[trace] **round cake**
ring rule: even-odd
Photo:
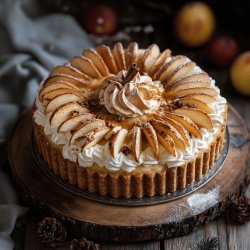
[[[82,55],[73,57],[67,64],[54,68],[50,74],[42,83],[34,107],[34,133],[39,152],[53,174],[85,191],[105,196],[129,198],[133,197],[140,198],[147,196],[163,195],[184,188],[202,178],[214,165],[222,150],[226,125],[227,107],[226,99],[221,96],[220,92],[213,79],[190,59],[182,55],[173,56],[168,48],[161,53],[158,46],[153,44],[146,49],[139,49],[137,43],[133,42],[124,49],[121,43],[116,43],[113,49],[105,45],[101,45],[93,49],[85,49]]]

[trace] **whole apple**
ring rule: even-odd
[[[110,7],[105,5],[94,5],[88,9],[86,13],[85,14],[83,21],[84,28],[90,33],[92,33],[102,35],[106,35],[114,33],[116,31],[117,27],[118,20],[116,12]]]
[[[224,66],[228,65],[234,60],[238,53],[238,45],[235,39],[232,38],[228,36],[221,36],[214,38],[211,42],[209,48],[209,55],[208,55],[211,62],[218,66]]]
[[[231,68],[231,73],[230,71],[231,79],[232,83],[236,90],[245,95],[246,95],[250,96],[250,51],[246,51],[238,56],[234,62]]]
[[[192,2],[186,4],[181,8],[176,17],[176,23],[175,21],[176,31],[177,35],[181,42],[186,45],[192,47],[196,47],[201,45],[205,43],[212,35],[215,28],[215,18],[213,12],[210,7],[206,4],[201,2]]]

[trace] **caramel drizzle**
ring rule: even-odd
[[[122,81],[121,84],[124,85],[129,82],[133,80],[139,71],[140,69],[136,64],[132,64],[128,70],[126,75]]]

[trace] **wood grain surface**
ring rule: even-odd
[[[101,222],[108,226],[119,226],[124,225],[127,227],[132,225],[132,227],[139,226],[144,226],[148,223],[155,225],[165,224],[164,218],[169,218],[173,207],[179,206],[185,203],[188,197],[184,197],[178,200],[167,203],[154,206],[148,206],[143,208],[143,216],[141,216],[141,207],[136,207],[131,209],[103,204],[97,204],[94,202],[86,200],[82,201],[79,197],[72,197],[72,193],[63,192],[55,196],[48,196],[48,190],[57,194],[61,192],[58,186],[48,182],[47,177],[33,171],[26,165],[25,167],[27,171],[22,177],[25,181],[28,186],[32,185],[32,189],[33,195],[41,197],[43,202],[47,203],[60,213],[66,213],[66,216],[70,216],[74,218],[87,221],[93,223]],[[234,190],[242,181],[245,174],[245,170],[249,148],[247,144],[238,149],[231,147],[230,152],[230,156],[221,171],[207,184],[199,190],[199,193],[204,193],[219,183],[222,191],[220,191],[220,201],[224,200],[232,190]],[[102,249],[175,249],[174,246],[178,249],[185,249],[184,245],[191,249],[195,247],[193,243],[187,239],[189,236],[182,237],[183,241],[178,238],[169,240],[148,243],[124,245],[104,244]],[[232,108],[230,109],[229,116],[229,120],[228,124],[232,134],[243,134],[247,133],[246,127],[242,127],[243,121]],[[202,233],[201,229],[194,233],[197,240],[214,234],[216,228],[207,230],[205,225],[205,229]],[[33,241],[27,240],[26,249],[30,249],[40,243],[33,232]],[[22,163],[18,157],[13,160],[20,165],[18,165],[19,174],[22,173],[22,166],[25,166],[24,162],[28,163],[32,159],[24,158]],[[27,132],[29,126],[29,122],[22,124],[22,141],[27,140],[27,135],[24,130],[26,126]],[[27,226],[26,237],[28,232],[32,233],[37,224],[33,221]],[[192,216],[197,217],[197,214],[190,214],[190,210],[183,219],[192,218]],[[45,181],[47,187],[41,189],[41,185],[40,180]],[[26,142],[24,150],[29,150],[30,144]],[[217,233],[223,235],[223,231],[219,230],[217,226]],[[245,166],[242,168],[239,167],[235,168],[236,164],[238,166]],[[159,234],[162,234],[161,230],[157,229]],[[51,200],[47,197],[56,197]],[[152,235],[149,234],[149,239],[152,239]],[[142,227],[143,233],[146,229]],[[112,232],[110,231],[110,236],[112,238]],[[101,236],[96,239],[103,239]],[[84,211],[84,213],[79,213],[79,211]],[[115,221],[110,219],[115,217]],[[137,237],[136,230],[134,236]],[[210,211],[212,215],[214,211]],[[98,231],[99,235],[102,232]],[[60,202],[62,200],[65,202]]]

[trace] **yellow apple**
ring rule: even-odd
[[[231,72],[230,72],[232,83],[236,90],[245,95],[250,95],[250,51],[246,51],[237,57],[233,64],[231,68]]]
[[[206,4],[201,2],[192,2],[186,4],[182,7],[177,15],[176,20],[176,29],[177,35],[182,42],[186,45],[192,47],[196,47],[201,45],[205,43],[212,35],[215,28],[215,18],[213,12],[210,7]]]

